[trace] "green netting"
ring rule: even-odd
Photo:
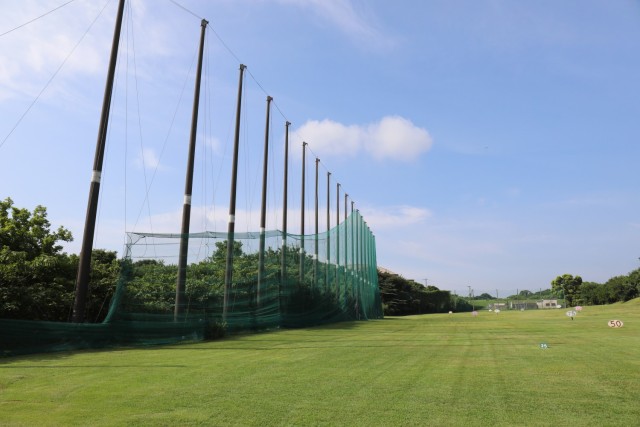
[[[382,316],[380,298],[378,288],[374,238],[357,211],[338,227],[318,235],[302,236],[273,231],[261,233],[233,233],[233,268],[230,282],[225,286],[228,238],[227,233],[206,232],[190,234],[184,305],[175,317],[176,284],[178,255],[181,236],[177,234],[130,233],[123,276],[107,321],[154,316],[166,316],[170,321],[199,320],[223,322],[228,330],[264,329],[276,326],[299,327],[343,320],[378,318]],[[262,244],[264,249],[262,258],[259,251]]]
[[[185,286],[180,305],[176,311],[176,289],[179,247],[183,236],[179,234],[129,233],[126,252],[116,290],[105,323],[93,325],[0,320],[2,355],[127,345],[149,345],[215,337],[224,332],[230,333],[282,327],[294,328],[348,320],[363,320],[383,317],[377,277],[375,239],[357,210],[338,226],[323,234],[302,236],[273,231],[262,233],[234,233],[230,240],[227,233],[209,232],[189,234]],[[232,275],[227,272],[227,244],[231,239],[233,250]]]

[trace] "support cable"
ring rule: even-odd
[[[39,16],[28,21],[0,34],[0,38],[12,32],[38,20],[50,14],[55,11],[60,9],[76,0],[71,0]]]
[[[80,44],[84,39],[104,11],[108,3],[107,1],[100,11],[68,54],[53,74],[48,80],[44,86],[29,105],[6,136],[0,142],[0,148],[2,148],[6,142],[20,124],[25,117],[40,98],[41,96],[61,70]]]

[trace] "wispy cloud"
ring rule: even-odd
[[[83,34],[101,12],[102,5],[94,4],[77,7],[72,4],[4,36],[0,53],[0,64],[9,64],[0,67],[0,99],[6,99],[25,94],[32,96],[36,94],[59,67],[64,63],[64,70],[62,74],[68,78],[80,74],[94,74],[103,70],[106,59],[96,52],[108,51],[109,40],[108,23],[104,18],[95,20],[94,30],[84,36]],[[0,24],[0,29],[5,29],[30,20],[40,15],[51,7],[38,2],[21,2],[19,7],[13,7],[6,11],[5,17]],[[49,91],[49,95],[55,92],[54,88]],[[72,13],[74,19],[69,19]]]
[[[154,169],[162,170],[163,168],[162,164],[160,163],[160,159],[154,149],[150,148],[143,148],[139,154],[138,158],[136,162],[139,167],[148,170],[156,170]]]
[[[427,130],[415,126],[410,120],[397,116],[387,116],[377,122],[366,125],[346,125],[327,119],[321,121],[311,120],[302,125],[296,132],[299,136],[310,144],[315,152],[327,156],[354,156],[363,152],[367,153],[377,160],[388,159],[407,161],[415,160],[418,156],[431,148],[433,141]]]
[[[352,0],[277,0],[279,3],[296,6],[300,8],[305,9],[336,27],[350,38],[354,42],[369,49],[384,50],[388,49],[394,46],[396,42],[393,37],[385,34],[380,28],[370,10],[365,8],[363,3],[356,6]]]
[[[411,226],[422,222],[430,217],[431,213],[428,209],[406,205],[395,206],[377,207],[375,208],[365,207],[361,209],[363,215],[368,224],[375,230],[387,228],[397,229],[398,227]]]

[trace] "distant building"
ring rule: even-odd
[[[538,308],[544,309],[551,308],[558,308],[558,304],[557,299],[551,299],[547,300],[543,300],[539,301],[536,303]]]
[[[390,270],[380,266],[378,266],[377,269],[380,273],[383,273],[393,275],[397,275],[403,277],[397,273],[394,272]]]
[[[539,307],[537,303],[525,301],[510,301],[509,304],[509,308],[513,310],[521,310],[538,309]]]
[[[489,304],[488,308],[493,310],[497,309],[501,310],[505,310],[507,308],[507,304],[505,303],[492,303],[494,304]]]

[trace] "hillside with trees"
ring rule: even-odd
[[[640,269],[636,269],[625,275],[616,276],[611,278],[606,282],[602,284],[594,282],[584,282],[580,276],[574,276],[569,274],[565,274],[557,277],[551,282],[553,290],[564,295],[568,306],[583,305],[600,305],[618,302],[625,302],[640,296]]]
[[[412,280],[407,279],[397,274],[378,270],[378,280],[383,306],[384,315],[395,316],[434,313],[445,313],[451,311],[471,311],[473,306],[464,299],[451,295],[450,291],[441,290],[434,286],[424,286]]]

